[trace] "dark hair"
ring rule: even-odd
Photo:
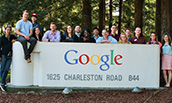
[[[95,28],[94,26],[93,31],[96,29],[99,31],[99,30],[96,26]]]
[[[5,28],[5,30],[8,28],[10,28],[10,32],[12,30],[11,26],[7,25]]]
[[[155,34],[156,38],[155,37],[156,44],[160,44],[158,42],[158,38],[156,34],[155,33],[151,33],[149,43],[150,45],[152,40],[151,39],[151,35],[154,34]]]
[[[81,36],[84,36],[84,32],[86,31],[90,34],[88,36],[90,40],[91,36],[91,32],[88,28],[84,28],[81,34],[83,35]]]
[[[51,22],[50,25],[52,24],[56,25],[56,23],[55,22]]]
[[[132,31],[128,28],[126,30]]]
[[[165,34],[164,36],[163,34],[162,41],[162,47],[165,43],[164,39],[165,35],[167,35],[168,37],[169,44],[171,47],[171,39],[170,35],[166,34]]]
[[[66,27],[65,33],[66,35],[64,36],[69,37],[69,35],[67,31],[67,27],[70,26],[71,26],[72,29],[72,26],[68,24]],[[71,32],[71,37],[73,38],[74,37],[73,28]]]
[[[115,26],[116,26],[116,24],[114,24],[110,27]]]

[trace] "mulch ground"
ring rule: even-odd
[[[153,90],[143,90],[143,92],[141,93],[133,93],[129,90],[115,90],[97,91],[91,91],[87,92],[87,91],[80,92],[74,91],[72,92],[70,97],[66,97],[61,93],[33,93],[15,94],[5,94],[1,92],[0,93],[0,103],[172,103],[172,88],[167,88],[169,89]]]
[[[14,93],[12,94],[4,93],[0,91],[0,103],[172,103],[172,87],[163,89],[155,90],[150,90],[144,89],[142,93],[134,93],[130,90],[107,90],[101,91],[103,90],[97,91],[77,91],[73,90],[73,91],[69,97],[64,96],[62,93],[25,93],[20,94]],[[160,81],[161,87],[165,85],[162,75],[161,76]],[[6,81],[10,82],[9,79]]]

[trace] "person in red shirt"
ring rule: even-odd
[[[145,44],[146,42],[145,43],[145,38],[141,36],[141,28],[139,27],[138,26],[135,30],[135,36],[130,39],[130,42],[133,44]]]
[[[117,33],[116,35],[117,27],[114,23],[111,28],[111,33],[108,35],[111,36],[117,40],[118,42],[120,37]]]

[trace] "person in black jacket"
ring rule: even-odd
[[[15,39],[18,39],[13,35],[11,33],[11,27],[9,26],[8,25],[5,29],[5,34],[0,37],[0,54],[1,66],[0,70],[1,82],[1,90],[5,92],[6,90],[6,86],[5,88],[6,81],[5,83],[7,75],[11,64],[12,58],[12,43],[16,42],[15,41]]]
[[[35,27],[33,32],[34,32],[32,36],[33,37],[37,40],[40,41],[42,41],[42,33],[41,35],[39,27]]]
[[[82,41],[81,38],[83,37],[80,31],[81,31],[81,28],[78,24],[75,28],[75,31],[73,39],[74,39],[74,42],[81,42]]]

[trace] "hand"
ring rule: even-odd
[[[24,36],[26,40],[30,40],[30,37],[28,36]]]
[[[111,43],[111,41],[106,41],[106,43]]]
[[[10,42],[14,43],[16,41],[14,39]]]

